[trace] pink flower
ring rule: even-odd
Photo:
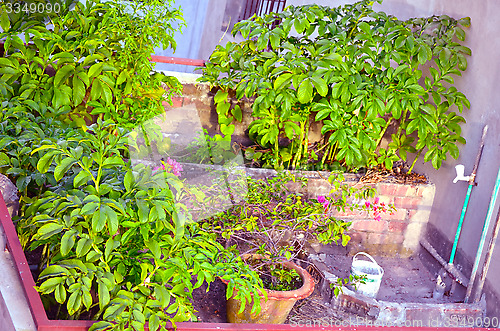
[[[166,163],[171,167],[171,171],[174,175],[179,176],[181,175],[181,171],[183,171],[182,165],[175,160],[168,157]],[[165,170],[165,167],[164,168]]]
[[[182,165],[175,160],[168,157],[165,164],[164,162],[161,166],[162,169],[177,176],[181,176],[181,171],[183,171]],[[159,167],[154,167],[153,170],[155,172],[161,168]]]
[[[318,202],[321,203],[322,203],[323,207],[325,210],[325,212],[328,207],[329,203],[329,201],[323,196],[318,196],[317,199]]]
[[[365,202],[366,203],[364,203],[367,208],[369,208],[371,204],[367,199]]]
[[[374,204],[378,204],[379,202],[379,197],[376,197],[374,200]]]

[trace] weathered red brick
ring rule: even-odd
[[[367,241],[368,233],[364,232],[355,232],[349,231],[349,233],[348,233],[351,238],[350,242],[351,244],[356,243],[362,243]]]
[[[216,114],[215,107],[216,106],[212,106],[209,99],[195,99],[193,101],[196,107],[196,109],[201,110],[207,111],[209,112],[213,112],[213,114]]]
[[[382,220],[394,220],[405,221],[407,218],[407,210],[405,209],[399,208],[401,209],[397,209],[391,216],[391,213],[383,213],[381,214]]]
[[[347,208],[344,212],[342,211],[333,211],[332,215],[337,218],[342,219],[347,218],[345,219],[357,218],[366,219],[371,218],[371,217],[367,211],[358,210],[354,210],[352,211],[348,209]]]
[[[421,197],[422,197],[424,188],[422,186],[412,185],[410,186],[409,184],[406,194],[406,196]]]
[[[394,200],[394,206],[397,208],[401,208],[412,209],[416,210],[417,209],[419,204],[422,200],[420,198],[412,197],[395,197]]]
[[[492,320],[484,317],[482,309],[477,305],[473,306],[464,304],[459,304],[459,306],[454,308],[444,308],[443,313],[446,327],[489,327],[498,326],[498,320],[495,326],[491,324]]]
[[[173,97],[172,98],[172,106],[173,108],[177,108],[182,107],[184,99],[183,97],[179,97],[175,96]]]
[[[209,86],[205,84],[184,84],[183,87],[183,92],[184,96],[188,96],[191,98],[199,98],[203,96],[206,96],[209,92]]]
[[[399,221],[392,221],[388,222],[388,231],[390,232],[404,234],[408,224],[407,222]]]
[[[404,242],[405,236],[404,238],[404,234],[400,233],[387,233],[384,238],[384,244],[389,245],[400,245]]]
[[[383,244],[385,240],[386,234],[382,233],[368,233],[368,235],[367,242],[372,245],[376,245]]]
[[[429,307],[409,308],[406,311],[406,322],[408,322],[409,326],[416,326],[421,327],[423,326],[438,327],[443,325],[443,320],[440,309],[434,306]],[[419,323],[419,325],[410,325],[411,322]]]
[[[351,226],[351,229],[355,231],[362,231],[376,233],[381,233],[387,230],[387,221],[381,220],[382,221],[370,220],[354,220]]]
[[[396,184],[390,183],[380,183],[377,188],[377,192],[379,195],[386,196],[405,196],[408,189],[407,185]]]

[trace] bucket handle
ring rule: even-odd
[[[367,253],[363,252],[358,252],[358,253],[354,255],[353,260],[354,261],[358,259],[356,258],[358,255],[362,255],[366,257],[372,261],[380,270],[381,268],[377,262],[376,262],[372,256]]]

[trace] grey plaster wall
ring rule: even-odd
[[[429,221],[449,240],[453,241],[462,205],[464,201],[468,183],[462,182],[453,185],[452,181],[455,176],[454,166],[461,163],[465,165],[467,175],[471,171],[477,151],[482,129],[485,124],[489,125],[488,135],[476,181],[478,185],[473,190],[459,245],[459,251],[464,253],[471,264],[474,260],[500,161],[500,95],[498,88],[500,81],[500,62],[498,58],[500,51],[500,2],[496,0],[385,0],[381,5],[376,4],[374,8],[394,15],[401,19],[413,17],[447,14],[455,18],[471,17],[472,26],[467,31],[466,45],[472,50],[468,68],[461,78],[456,79],[457,88],[465,93],[471,103],[471,110],[465,110],[463,115],[467,122],[462,128],[467,144],[460,147],[460,156],[458,160],[450,159],[438,170],[433,169],[431,165],[419,161],[415,171],[427,174],[436,185],[436,194]],[[497,249],[494,253],[488,276],[491,287],[496,293],[500,293],[500,284],[494,276],[500,274],[500,249],[497,241]],[[316,3],[322,5],[336,6],[345,3],[351,3],[355,1],[327,0],[288,0],[286,4],[295,5]],[[443,252],[447,261],[450,252]],[[493,216],[499,208],[497,202]],[[486,248],[489,241],[487,237]]]
[[[182,58],[197,59],[199,58],[200,46],[202,42],[202,36],[207,29],[205,25],[209,3],[217,0],[175,0],[175,6],[181,8],[186,23],[181,32],[174,33],[174,38],[178,44],[175,53],[171,48],[164,50],[160,48],[155,49],[155,54],[163,56],[173,56]],[[157,70],[169,70],[181,72],[192,72],[194,67],[169,64],[159,63],[155,66]]]
[[[225,37],[231,32],[229,30],[226,34],[223,25],[224,14],[226,10],[227,0],[176,0],[174,5],[181,8],[186,24],[182,31],[175,33],[174,38],[178,44],[175,52],[171,49],[164,50],[160,48],[155,49],[155,55],[170,56],[192,59],[208,59],[211,54],[217,45],[227,41]],[[156,70],[167,71],[187,72],[192,73],[196,67],[191,66],[157,63]]]
[[[225,29],[223,29],[223,20],[226,7],[227,0],[209,0],[209,4],[206,11],[205,27],[202,36],[198,53],[198,59],[208,59],[210,55],[215,47],[221,40],[221,38],[226,34]],[[231,33],[228,30],[227,33]]]

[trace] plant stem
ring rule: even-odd
[[[297,154],[295,156],[294,160],[293,169],[296,169],[298,162],[302,155],[302,150],[304,135],[304,130],[305,122],[301,121],[300,124],[300,136],[299,141]]]
[[[420,156],[423,150],[424,149],[420,149],[417,154],[413,162],[412,163],[411,167],[409,168],[408,173],[409,174],[411,173],[413,168],[415,165],[417,160]]]
[[[380,134],[376,142],[375,149],[376,150],[380,143],[383,138],[384,135],[388,127],[392,121],[392,117],[390,118],[389,118],[386,124]]]
[[[404,125],[406,121],[407,111],[408,113],[408,108],[405,108],[401,117],[401,121],[399,126],[398,129],[397,133],[398,137],[398,139],[400,135]]]

